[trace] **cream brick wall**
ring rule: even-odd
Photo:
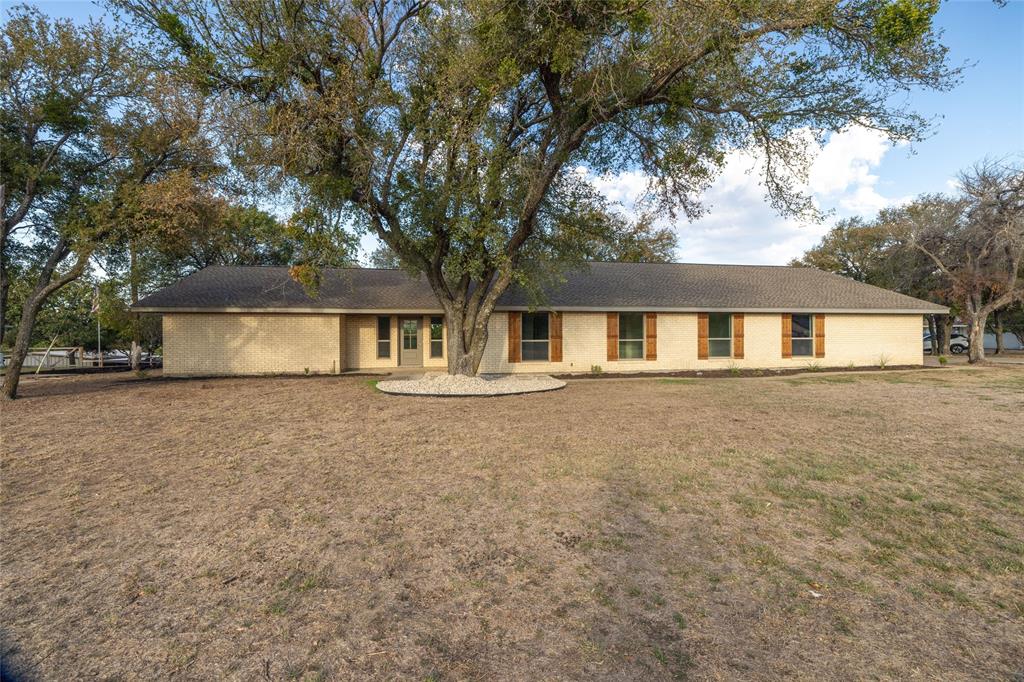
[[[595,364],[607,372],[627,372],[738,368],[799,368],[814,364],[826,367],[863,366],[878,365],[883,355],[888,365],[923,364],[920,315],[831,314],[825,315],[825,358],[781,358],[781,319],[779,314],[744,314],[744,359],[719,358],[704,360],[697,359],[697,315],[693,313],[658,313],[657,360],[607,360],[606,313],[563,313],[563,359],[562,363],[540,362],[507,363],[507,313],[500,312],[491,317],[488,343],[481,365],[481,372],[572,372],[589,371]]]
[[[781,358],[781,322],[779,314],[745,314],[745,358],[697,360],[697,315],[692,313],[658,313],[658,360],[606,360],[606,313],[563,313],[563,362],[538,362],[507,363],[507,312],[496,312],[490,320],[489,339],[481,365],[481,372],[586,372],[596,365],[606,372],[624,372],[738,368],[797,368],[815,364],[825,367],[878,365],[883,357],[888,365],[922,364],[923,359],[920,315],[891,315],[827,314],[825,318],[825,358]],[[345,370],[392,369],[399,366],[398,315],[391,316],[391,358],[376,358],[376,315],[256,314],[164,314],[164,373],[171,375],[295,373],[329,373]],[[429,316],[424,316],[422,336],[424,368],[444,369],[447,359],[429,357]]]
[[[302,373],[308,369],[312,373],[333,373],[341,370],[343,319],[340,315],[288,314],[207,314],[175,313],[163,315],[164,374],[169,375],[200,375]]]

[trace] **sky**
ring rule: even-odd
[[[985,158],[1024,157],[1024,0],[1011,0],[1003,8],[988,0],[945,0],[936,17],[952,65],[969,64],[960,85],[948,92],[912,92],[905,105],[935,121],[932,133],[924,142],[894,146],[875,132],[856,128],[834,134],[818,148],[807,186],[818,206],[829,215],[822,223],[807,223],[777,215],[765,200],[758,174],[751,171],[757,160],[744,152],[731,153],[722,174],[702,199],[708,214],[692,223],[682,218],[668,224],[680,238],[676,259],[682,262],[756,264],[785,264],[815,244],[839,218],[857,215],[871,217],[881,208],[905,202],[919,194],[952,190],[958,172]],[[633,199],[643,190],[646,180],[637,173],[626,173],[591,180],[626,213],[631,213]],[[80,19],[99,12],[91,0],[37,0],[34,4],[48,14]],[[364,251],[372,250],[373,240],[367,237],[363,244]],[[10,0],[2,0],[0,6],[10,7]]]

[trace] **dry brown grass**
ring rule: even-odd
[[[9,670],[31,678],[340,679],[717,679],[1010,678],[1024,670],[1024,367],[766,379],[585,381],[550,394],[478,400],[387,397],[359,378],[228,379],[191,381],[135,380],[122,376],[25,380],[23,401],[3,406],[2,513],[2,658]]]

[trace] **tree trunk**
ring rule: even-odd
[[[16,398],[22,368],[29,349],[35,322],[40,308],[52,294],[81,275],[89,259],[89,253],[80,253],[75,263],[70,270],[56,279],[52,279],[57,267],[70,253],[70,249],[62,238],[54,247],[42,268],[32,292],[24,303],[16,337],[5,371],[1,395],[5,399],[12,400]]]
[[[930,340],[930,348],[929,352],[934,356],[939,354],[939,338],[937,333],[938,325],[937,321],[939,316],[937,315],[928,315],[926,317],[929,330]]]
[[[936,316],[936,322],[938,341],[937,349],[939,355],[948,356],[951,351],[950,347],[951,339],[951,316],[946,314]]]
[[[9,282],[7,263],[5,256],[0,256],[0,346],[2,346],[5,336],[7,320],[7,308],[9,297],[10,280]]]
[[[1000,310],[996,310],[993,312],[994,324],[994,331],[996,338],[996,348],[993,354],[998,355],[1002,353],[1004,349],[1003,342],[1003,328],[1002,319],[1000,314]]]
[[[475,315],[468,315],[465,306],[456,301],[444,303],[446,311],[445,319],[447,336],[447,351],[448,373],[452,375],[474,376],[478,372],[488,337],[487,325],[490,315],[489,311],[485,316],[481,310]]]
[[[984,332],[988,313],[983,311],[976,313],[972,312],[968,314],[969,346],[969,363],[973,364],[985,361],[984,340]]]

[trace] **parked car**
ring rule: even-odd
[[[130,354],[127,350],[114,349],[103,351],[103,364],[108,367],[127,366],[130,364]],[[162,356],[155,354],[152,355],[144,350],[141,354],[140,361],[143,366],[152,367],[162,365]],[[97,363],[97,355],[95,351],[85,351],[84,356],[86,363],[95,366]]]
[[[950,352],[954,354],[961,354],[967,352],[969,348],[969,341],[967,337],[958,333],[953,333],[950,340]],[[927,353],[932,353],[932,334],[926,333],[923,338],[924,350]]]

